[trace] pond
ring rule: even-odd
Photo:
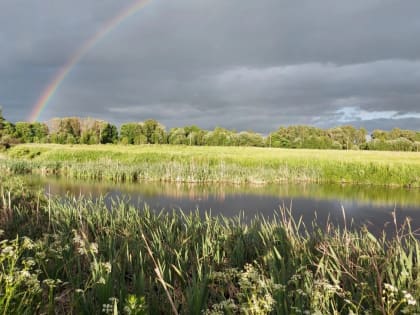
[[[30,181],[34,184],[43,188],[47,194],[64,196],[68,194],[75,196],[82,195],[96,197],[106,195],[107,202],[114,198],[123,198],[135,206],[142,207],[146,204],[151,208],[157,210],[181,209],[185,211],[194,211],[198,209],[201,213],[210,212],[214,215],[234,216],[242,214],[245,220],[249,220],[258,214],[268,218],[272,217],[282,207],[290,208],[295,218],[302,218],[305,223],[309,225],[315,219],[320,226],[324,226],[329,219],[333,224],[343,227],[352,225],[358,227],[366,224],[375,235],[384,229],[391,232],[396,231],[392,213],[396,213],[397,225],[401,224],[407,217],[411,218],[411,225],[414,230],[420,228],[420,189],[391,188],[371,186],[341,185],[333,184],[313,184],[305,183],[297,184],[287,183],[259,186],[218,184],[204,185],[180,183],[149,182],[129,183],[90,182],[54,177],[31,177]],[[344,221],[343,208],[346,216]]]

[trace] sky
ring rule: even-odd
[[[324,128],[349,124],[369,130],[399,128],[420,130],[420,0],[356,0],[348,1],[326,0],[321,1],[305,0],[150,0],[144,7],[126,19],[88,49],[63,80],[38,117],[38,121],[45,121],[54,117],[72,116],[91,117],[107,120],[115,124],[156,119],[169,128],[195,124],[208,130],[218,126],[238,130],[252,130],[262,133],[277,129],[281,125],[307,124]],[[35,105],[62,68],[81,48],[123,10],[135,2],[127,0],[76,0],[68,1],[46,0],[0,0],[0,102],[5,118],[14,122],[28,120]]]

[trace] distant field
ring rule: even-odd
[[[126,146],[120,145],[90,145],[24,144],[10,149],[0,163],[2,168],[14,173],[35,172],[45,174],[55,173],[76,178],[106,179],[118,181],[154,180],[196,182],[272,183],[286,181],[339,182],[366,184],[420,187],[420,153],[408,152],[318,150],[236,147],[210,147],[159,145]]]

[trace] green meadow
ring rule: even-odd
[[[1,171],[16,174],[32,173],[41,174],[56,174],[72,178],[135,182],[140,180],[199,183],[242,183],[261,184],[285,182],[342,183],[410,187],[420,187],[420,152],[358,151],[291,149],[240,147],[209,147],[164,145],[81,145],[33,144],[22,144],[9,149],[0,160]]]

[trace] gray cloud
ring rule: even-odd
[[[404,127],[419,129],[420,97],[418,90],[420,79],[419,41],[420,29],[417,13],[420,9],[419,1],[380,0],[341,2],[332,0],[317,2],[308,0],[292,1],[267,0],[263,1],[183,0],[172,2],[153,0],[144,9],[125,21],[94,46],[71,71],[42,114],[42,119],[66,115],[92,116],[110,120],[115,123],[156,118],[168,127],[197,124],[205,128],[212,128],[217,125],[240,130],[252,129],[263,133],[276,128],[281,124],[311,124],[325,127],[342,123],[353,123],[371,130],[375,128]],[[53,76],[83,42],[97,32],[103,24],[133,1],[73,1],[69,4],[53,1],[4,0],[0,4],[0,101],[7,117],[13,120],[24,120],[45,86]]]

